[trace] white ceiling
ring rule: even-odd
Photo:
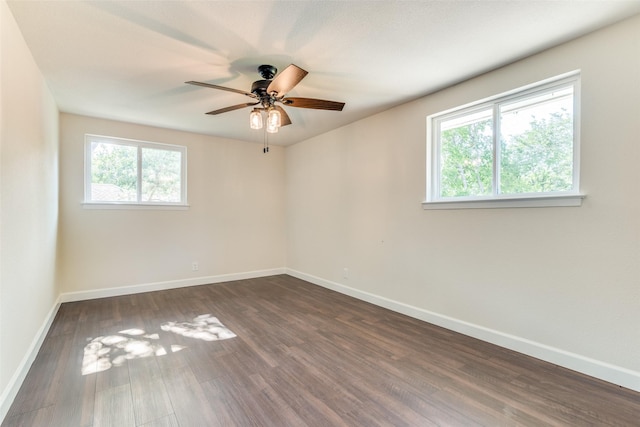
[[[640,12],[640,0],[625,1],[605,0],[520,1],[516,0],[468,1],[163,1],[59,1],[7,0],[9,6],[62,111],[262,143],[263,133],[248,129],[249,108],[212,117],[204,112],[252,100],[243,95],[183,84],[190,79],[249,91],[252,81],[260,79],[256,69],[259,64],[272,64],[281,70],[293,62],[310,73],[289,95],[347,102],[342,112],[286,108],[293,123],[269,138],[271,144],[288,145],[325,132],[514,61]]]

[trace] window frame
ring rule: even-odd
[[[506,208],[517,207],[580,206],[585,195],[580,193],[580,71],[578,70],[564,74],[444,111],[427,116],[426,199],[422,203],[424,209]],[[500,144],[500,106],[524,100],[547,93],[555,89],[565,88],[573,86],[573,163],[572,188],[567,191],[512,194],[505,195],[499,194],[497,188],[499,184],[498,167]],[[492,190],[489,196],[439,197],[439,191],[441,166],[440,161],[440,124],[446,120],[467,115],[487,109],[491,111],[493,121],[492,160],[493,164],[492,175]]]
[[[84,153],[84,196],[83,207],[90,209],[184,209],[188,208],[187,195],[187,147],[181,145],[161,143],[116,137],[92,134],[85,134]],[[114,201],[92,200],[92,163],[92,146],[93,142],[124,146],[137,147],[137,163],[136,170],[137,178],[136,201]],[[141,201],[142,185],[142,148],[179,152],[181,156],[180,187],[180,202],[161,201],[157,202]]]

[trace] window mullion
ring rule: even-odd
[[[436,119],[434,128],[432,130],[432,137],[435,142],[431,148],[431,153],[433,161],[430,165],[433,165],[431,173],[432,178],[431,183],[431,189],[433,197],[437,199],[441,198],[440,189],[441,171],[440,150],[440,146],[441,142],[440,137],[440,121]]]
[[[137,192],[137,202],[140,203],[142,202],[142,147],[138,144],[137,151],[137,184],[136,188]]]
[[[492,192],[493,196],[497,196],[500,192],[499,190],[500,186],[500,165],[499,163],[501,147],[500,146],[500,117],[499,110],[500,112],[499,104],[493,104],[493,181],[493,185]]]

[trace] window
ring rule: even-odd
[[[186,205],[186,147],[92,135],[85,135],[85,203],[93,204],[134,205]]]
[[[579,194],[579,153],[578,136],[579,74],[573,72],[571,75],[540,83],[486,100],[428,117],[428,167],[426,208],[502,207],[513,206],[580,206],[583,196]]]

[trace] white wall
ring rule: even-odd
[[[402,106],[287,148],[288,268],[301,277],[393,307],[439,323],[640,390],[640,85],[640,17],[627,21]],[[423,211],[420,202],[425,199],[426,116],[576,69],[582,69],[581,188],[587,195],[582,207]],[[343,268],[349,268],[348,278],[343,278]]]
[[[285,268],[284,155],[283,147],[271,147],[270,154],[263,154],[261,145],[145,126],[61,113],[60,181],[61,185],[60,212],[61,244],[60,248],[59,277],[63,293],[81,292],[81,297],[87,296],[88,291],[158,283],[170,286],[192,283],[207,283],[219,276]],[[188,200],[189,210],[105,210],[85,209],[82,204],[83,196],[84,137],[88,133],[187,146]],[[199,262],[199,270],[194,272],[191,267],[193,261]]]
[[[58,290],[55,284],[58,194],[58,112],[54,101],[39,71],[5,2],[1,0],[0,8],[0,201],[0,421],[4,415],[20,381],[21,366],[28,365],[28,356],[56,305]]]

